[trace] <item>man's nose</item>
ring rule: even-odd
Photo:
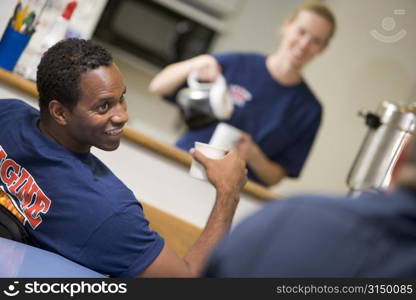
[[[127,123],[128,119],[128,115],[127,110],[125,103],[119,103],[115,109],[115,111],[112,117],[112,121],[116,123]]]

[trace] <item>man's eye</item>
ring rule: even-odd
[[[98,106],[98,111],[101,112],[105,112],[107,111],[109,107],[108,103],[104,103]]]

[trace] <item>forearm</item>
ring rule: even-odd
[[[168,66],[153,78],[149,86],[149,90],[150,92],[161,96],[165,96],[171,94],[180,86],[184,83],[189,73],[191,72],[192,64],[190,60],[187,60],[182,62],[176,63]]]
[[[198,240],[195,243],[190,249],[184,258],[190,270],[193,274],[200,275],[212,251],[217,244],[229,230],[237,205],[239,197],[239,191],[217,191],[216,201],[209,217],[206,225]],[[233,197],[235,201],[228,201]]]
[[[194,158],[204,165],[209,180],[216,189],[216,200],[206,225],[199,238],[190,249],[184,259],[180,258],[165,244],[157,258],[142,272],[137,276],[144,277],[195,277],[200,275],[213,249],[220,240],[229,229],[239,200],[240,192],[247,179],[247,171],[245,167],[245,162],[239,155],[236,149],[231,149],[224,158],[216,160],[207,158],[201,153],[197,151],[190,152]]]
[[[184,83],[190,73],[195,70],[198,74],[198,79],[202,81],[212,81],[216,79],[219,73],[221,73],[221,69],[215,58],[210,55],[204,54],[193,58],[170,65],[161,71],[152,81],[149,86],[149,91],[162,96],[170,95],[180,86]]]
[[[247,161],[248,165],[258,178],[268,186],[276,184],[280,182],[286,175],[286,171],[278,164],[272,161],[257,147],[257,148],[252,155]]]

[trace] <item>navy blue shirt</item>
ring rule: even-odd
[[[300,196],[271,203],[259,212],[242,222],[222,243],[215,251],[206,270],[205,276],[212,277],[416,277],[416,194],[403,189],[390,194],[364,194],[354,199],[317,196]]]
[[[159,255],[164,243],[162,238],[148,227],[148,222],[144,217],[142,207],[133,194],[100,160],[90,153],[74,153],[46,137],[38,130],[39,112],[20,100],[1,99],[0,104],[0,189],[2,204],[15,214],[28,230],[30,234],[41,248],[55,252],[98,272],[115,277],[133,277],[140,273]]]
[[[229,53],[214,56],[221,66],[223,74],[227,82],[228,91],[234,103],[234,110],[231,119],[224,121],[250,134],[253,140],[261,149],[269,159],[283,167],[286,171],[289,177],[298,177],[309,152],[320,124],[322,107],[304,81],[294,86],[284,86],[275,81],[271,76],[266,66],[266,56],[258,54]],[[180,148],[186,151],[193,147],[195,141],[208,143],[217,125],[214,123],[206,127],[195,130],[189,130],[180,137],[176,144]],[[249,178],[254,181],[261,182],[249,168]],[[170,101],[175,101],[176,93],[166,98]]]

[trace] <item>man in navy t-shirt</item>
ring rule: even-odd
[[[250,179],[268,186],[277,183],[286,176],[294,178],[298,177],[311,148],[321,121],[322,107],[302,76],[303,67],[326,48],[335,30],[335,18],[328,7],[318,2],[307,2],[299,7],[285,22],[281,29],[282,39],[277,51],[267,56],[256,53],[230,53],[211,55],[203,55],[167,66],[152,81],[149,88],[151,92],[158,94],[171,102],[176,102],[179,89],[185,86],[186,79],[191,72],[196,71],[200,81],[214,81],[221,72],[227,82],[229,94],[234,103],[234,110],[231,118],[225,121],[245,132],[237,145],[239,152],[247,162]],[[203,127],[190,129],[183,134],[176,143],[179,148],[187,150],[193,147],[195,141],[209,142],[218,122],[213,122]]]
[[[109,152],[118,148],[123,130],[128,118],[124,96],[126,89],[120,72],[108,51],[92,42],[79,39],[67,39],[51,47],[43,56],[38,69],[37,78],[40,112],[22,101],[14,99],[0,99],[0,192],[1,204],[10,210],[24,225],[38,246],[61,255],[103,274],[115,277],[131,277],[138,276],[151,277],[198,276],[209,252],[229,227],[239,199],[239,193],[246,179],[244,162],[233,149],[221,160],[210,160],[198,152],[192,154],[206,167],[209,180],[217,190],[215,206],[199,239],[184,258],[180,259],[164,242],[158,234],[149,228],[141,206],[131,191],[98,159],[89,151],[93,146]]]

